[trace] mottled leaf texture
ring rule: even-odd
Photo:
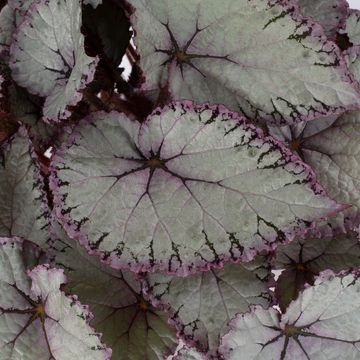
[[[346,234],[334,234],[330,231],[327,235],[325,232],[326,228],[325,225],[320,234],[313,235],[313,238],[310,233],[306,239],[297,239],[291,243],[285,246],[279,246],[276,252],[274,267],[278,269],[285,269],[278,278],[275,291],[281,308],[285,309],[292,300],[297,298],[299,292],[303,289],[305,284],[313,285],[315,277],[323,270],[330,269],[335,272],[339,272],[343,270],[355,269],[360,267],[360,244],[356,233],[350,231]]]
[[[37,162],[37,158],[33,150],[25,128],[20,128],[17,134],[7,143],[2,148],[2,154],[0,157],[0,236],[19,236],[31,241],[43,248],[47,247],[47,243],[49,236],[48,232],[49,220],[49,212],[46,201],[46,195],[43,190],[43,180]]]
[[[317,280],[314,286],[304,290],[296,301],[292,302],[285,314],[280,314],[276,309],[272,308],[265,310],[259,306],[253,308],[251,312],[244,314],[239,314],[231,323],[231,331],[223,338],[220,352],[226,360],[295,360],[355,360],[360,358],[360,282],[357,276],[351,275],[335,277],[327,272]]]
[[[113,349],[113,360],[161,360],[174,353],[178,343],[175,329],[167,323],[167,318],[164,312],[156,309],[146,302],[142,296],[141,286],[132,273],[116,271],[100,263],[97,257],[89,256],[84,248],[77,242],[68,238],[59,225],[55,224],[56,240],[54,245],[56,266],[63,266],[68,279],[67,290],[78,295],[80,300],[89,304],[91,312],[95,315],[90,324],[97,330],[102,333],[102,341]]]
[[[313,219],[326,217],[344,208],[328,198],[316,182],[310,169],[291,155],[284,147],[270,138],[263,138],[260,132],[233,113],[221,107],[195,106],[190,103],[178,103],[154,112],[141,126],[117,112],[93,114],[79,125],[68,142],[53,158],[50,185],[54,194],[56,212],[70,236],[75,237],[114,268],[129,268],[134,271],[160,270],[183,275],[221,264],[223,260],[251,260],[259,250],[273,248],[278,241],[283,242],[310,225]]]
[[[84,38],[80,31],[81,23],[81,2],[77,0],[63,0],[57,1],[42,0],[34,3],[22,24],[17,28],[11,48],[11,60],[12,76],[19,85],[26,88],[31,93],[46,97],[43,111],[44,119],[58,121],[70,116],[69,106],[76,105],[82,98],[81,90],[93,79],[97,59],[89,57],[85,54],[84,45]]]
[[[175,324],[181,337],[187,342],[195,345],[204,352],[215,353],[219,343],[219,339],[227,330],[227,324],[236,313],[248,311],[249,304],[259,304],[266,308],[271,304],[271,298],[267,285],[268,275],[263,262],[259,259],[246,265],[234,264],[226,264],[223,269],[199,273],[185,278],[159,274],[155,273],[148,276],[146,291],[155,305],[162,305],[169,314],[171,322]]]
[[[294,4],[288,1],[241,0],[207,1],[176,2],[169,0],[127,0],[135,9],[132,20],[136,33],[135,41],[140,55],[140,64],[146,78],[145,88],[150,89],[167,86],[175,100],[188,99],[200,102],[222,103],[233,110],[240,110],[253,118],[264,118],[269,121],[283,124],[306,120],[341,112],[345,109],[359,105],[359,96],[337,47],[325,38],[321,26],[315,23],[309,18],[303,18]]]
[[[337,118],[334,117],[319,119],[307,123],[303,122],[291,127],[271,128],[270,133],[281,140],[286,142],[293,151],[296,151],[305,162],[310,165],[317,175],[318,180],[327,191],[327,193],[341,203],[351,204],[353,206],[337,216],[336,221],[336,225],[340,225],[345,220],[356,222],[360,219],[360,145],[359,141],[360,131],[360,112],[349,112]]]
[[[45,265],[37,266],[26,274],[22,257],[22,243],[19,239],[0,238],[0,340],[0,360],[70,360],[76,358],[81,354],[82,359],[93,360],[101,360],[110,359],[111,351],[102,345],[98,336],[88,324],[92,316],[85,306],[81,305],[75,296],[67,297],[58,289],[66,280],[62,270],[52,269]]]
[[[193,348],[183,347],[184,348],[180,349],[176,356],[174,356],[173,360],[206,360],[206,358],[200,353],[194,349]]]
[[[299,5],[302,13],[306,16],[312,17],[321,24],[324,29],[326,35],[332,39],[336,39],[336,34],[340,29],[344,28],[347,19],[348,11],[349,6],[347,0],[298,0]]]

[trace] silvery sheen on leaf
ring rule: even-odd
[[[80,33],[81,23],[81,0],[42,0],[33,3],[23,22],[16,30],[10,50],[10,63],[13,79],[21,86],[26,88],[29,92],[46,98],[43,110],[44,119],[48,121],[58,121],[68,118],[71,114],[69,107],[77,104],[82,98],[82,91],[93,78],[98,59],[86,56],[84,46],[84,36]]]
[[[81,123],[68,141],[53,157],[50,186],[54,193],[55,211],[69,235],[78,239],[93,253],[97,254],[114,268],[127,268],[134,271],[160,270],[183,275],[221,265],[224,260],[251,260],[259,250],[274,248],[278,242],[286,242],[310,225],[313,220],[326,218],[343,209],[343,205],[337,204],[327,196],[316,182],[312,171],[272,138],[267,138],[237,115],[221,107],[194,106],[190,103],[177,103],[154,112],[142,125],[119,113],[95,113]]]
[[[342,112],[347,109],[359,108],[359,96],[358,85],[354,82],[336,45],[326,39],[322,27],[311,19],[303,17],[291,1],[277,0],[266,1],[262,0],[189,1],[185,3],[168,0],[127,0],[135,8],[131,19],[136,33],[135,41],[140,57],[139,64],[145,75],[144,89],[167,88],[174,100],[192,100],[198,103],[208,102],[221,103],[235,111],[241,111],[256,120],[264,119],[279,124],[288,124]]]
[[[360,324],[360,282],[357,275],[350,274],[345,276],[335,276],[329,272],[321,274],[313,287],[309,287],[302,292],[297,300],[292,302],[284,314],[280,314],[275,308],[264,309],[260,306],[253,307],[249,313],[239,314],[230,322],[231,330],[224,336],[219,350],[225,360],[272,360],[276,359],[287,360],[357,360],[360,355],[360,334],[359,330]]]
[[[62,360],[69,360],[81,355],[83,359],[92,360],[110,360],[111,350],[102,345],[98,336],[88,324],[91,316],[87,308],[79,303],[76,297],[65,296],[58,288],[67,281],[62,270],[52,269],[45,265],[40,265],[26,273],[22,256],[22,243],[19,239],[11,238],[0,238],[0,326],[1,330],[0,345],[0,360],[47,360],[51,359]]]

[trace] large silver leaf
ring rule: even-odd
[[[171,322],[175,324],[181,337],[187,342],[194,344],[204,352],[214,355],[219,344],[219,339],[228,330],[227,325],[230,320],[237,312],[247,312],[250,304],[259,304],[266,308],[271,304],[271,297],[268,287],[269,274],[265,264],[259,257],[257,260],[244,265],[236,264],[226,264],[222,269],[199,273],[185,278],[165,275],[156,273],[148,275],[146,290],[154,304],[162,306],[169,313]]]
[[[276,243],[286,241],[310,225],[313,220],[329,216],[345,208],[327,197],[315,181],[312,171],[271,138],[264,138],[259,131],[234,114],[220,107],[194,106],[187,103],[179,103],[154,112],[142,126],[115,112],[93,114],[76,129],[68,142],[53,158],[50,185],[54,193],[56,213],[70,235],[78,239],[93,252],[98,254],[114,268],[129,268],[134,271],[160,270],[180,274],[186,274],[220,264],[225,260],[251,260],[259,250],[274,248]]]
[[[102,333],[102,341],[112,348],[114,360],[161,360],[165,359],[174,352],[178,344],[175,329],[167,323],[167,317],[165,313],[156,309],[144,300],[140,283],[131,272],[116,271],[100,263],[97,257],[89,256],[84,248],[77,242],[68,237],[58,224],[54,224],[55,239],[54,248],[54,260],[56,265],[64,268],[68,279],[67,290],[78,295],[80,300],[89,304],[91,312],[95,315],[90,324],[97,330]]]
[[[331,274],[325,273],[317,280],[314,286],[304,290],[296,301],[292,302],[285,314],[280,314],[274,307],[267,310],[260,307],[254,307],[250,313],[240,314],[230,323],[232,328],[222,341],[220,352],[226,360],[272,360],[276,359],[287,360],[355,360],[360,358],[360,282],[357,276],[351,275],[335,277]]]
[[[2,157],[0,163],[0,236],[17,236],[22,237],[37,244],[42,248],[46,248],[49,237],[48,231],[49,221],[49,211],[46,199],[46,195],[43,189],[43,179],[40,173],[36,157],[25,129],[21,127],[18,132],[8,143],[4,145]]]
[[[22,244],[20,240],[8,238],[0,238],[0,360],[47,360],[51,359],[62,360],[69,360],[78,357],[80,353],[83,359],[92,360],[105,360],[110,359],[111,351],[102,345],[98,336],[88,324],[91,315],[85,306],[81,305],[75,297],[67,297],[59,289],[66,280],[62,270],[50,268],[44,265],[39,265],[26,274],[22,253]]]
[[[12,74],[15,81],[21,86],[26,88],[31,93],[46,97],[43,111],[44,119],[58,121],[70,116],[69,107],[77,104],[82,98],[81,90],[93,79],[97,59],[89,57],[85,54],[84,45],[84,38],[80,30],[81,26],[81,0],[76,0],[42,0],[33,4],[25,19],[17,29],[10,49]]]
[[[253,118],[263,118],[276,123],[292,123],[341,112],[347,109],[359,106],[359,94],[336,45],[325,38],[322,27],[310,19],[302,17],[292,2],[284,0],[225,0],[221,2],[215,0],[203,1],[197,0],[184,3],[167,0],[128,0],[135,9],[132,20],[136,33],[135,41],[140,55],[140,64],[146,78],[144,88],[149,89],[167,86],[174,100],[188,99],[197,102],[221,103],[234,110],[240,110]]]

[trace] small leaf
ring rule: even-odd
[[[0,347],[0,360],[17,359],[26,359],[47,360],[51,359],[64,360],[70,359],[76,354],[80,354],[85,359],[93,360],[110,359],[111,351],[102,345],[97,334],[89,327],[88,321],[92,316],[86,308],[78,302],[76,297],[67,297],[58,289],[66,280],[62,270],[52,269],[45,265],[38,266],[26,274],[21,255],[22,249],[22,243],[19,239],[0,238],[0,326],[1,330]]]
[[[359,345],[360,341],[359,333],[360,323],[360,282],[357,276],[352,274],[337,277],[329,273],[324,273],[316,281],[315,285],[304,290],[296,301],[292,302],[285,313],[281,314],[273,308],[266,310],[258,306],[253,308],[251,312],[237,315],[231,322],[231,329],[228,334],[224,336],[219,351],[225,360],[253,360],[257,359],[268,360],[278,359],[287,360],[337,360],[358,359],[360,355]]]
[[[312,17],[321,24],[324,29],[325,33],[329,38],[334,39],[336,38],[336,34],[340,29],[344,28],[347,19],[348,11],[349,6],[347,0],[298,0],[299,5],[301,11],[305,16]]]
[[[17,236],[22,237],[37,244],[42,248],[47,248],[47,243],[49,239],[48,229],[49,223],[49,211],[44,190],[43,179],[40,172],[36,157],[26,131],[22,126],[14,137],[3,146],[3,154],[0,163],[0,236]]]
[[[154,304],[162,306],[169,313],[171,322],[175,324],[181,337],[190,344],[194,344],[204,352],[214,353],[218,346],[220,337],[227,331],[227,324],[237,312],[247,312],[249,304],[259,304],[266,308],[271,304],[271,296],[268,289],[267,282],[269,274],[260,258],[253,262],[243,265],[237,264],[228,264],[222,269],[199,273],[185,278],[158,274],[149,274],[145,291],[149,294]]]
[[[226,0],[222,2],[215,0],[205,2],[193,1],[185,5],[169,0],[128,0],[135,9],[132,19],[133,26],[136,32],[135,40],[140,56],[140,65],[146,78],[143,89],[154,89],[167,86],[174,100],[192,100],[198,103],[222,103],[232,110],[241,111],[251,118],[258,120],[263,119],[280,124],[287,124],[342,112],[346,109],[359,108],[359,96],[358,89],[348,71],[338,48],[326,39],[322,28],[310,19],[302,17],[297,9],[290,1],[274,0]]]
[[[259,250],[274,248],[277,242],[285,242],[310,225],[313,220],[327,217],[345,208],[327,197],[316,182],[310,169],[292,156],[277,142],[270,138],[264,138],[259,131],[234,114],[220,107],[194,106],[188,103],[179,103],[154,112],[141,126],[118,113],[96,113],[81,123],[68,142],[53,158],[50,185],[54,194],[56,213],[70,235],[75,237],[114,268],[126,268],[136,271],[160,270],[184,275],[219,265],[225,260],[251,260]]]
[[[54,261],[56,265],[64,268],[68,278],[67,290],[78,295],[81,301],[86,301],[95,317],[90,323],[95,329],[103,334],[102,340],[113,349],[113,359],[120,360],[163,360],[174,352],[178,344],[175,329],[168,324],[166,314],[156,309],[144,300],[140,283],[132,273],[116,271],[100,263],[98,258],[87,254],[86,250],[75,241],[66,236],[64,232],[58,224],[54,223],[55,240],[54,247]]]
[[[97,59],[88,57],[84,50],[84,38],[80,31],[81,23],[81,2],[77,0],[63,0],[55,1],[41,0],[33,6],[15,33],[13,42],[10,49],[12,76],[19,85],[26,88],[31,93],[46,97],[43,112],[45,120],[56,121],[68,118],[70,114],[69,107],[77,104],[82,98],[81,90],[93,79]]]

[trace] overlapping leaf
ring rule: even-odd
[[[329,38],[334,39],[336,38],[336,34],[340,29],[344,28],[347,19],[348,11],[349,6],[347,0],[298,0],[301,12],[306,16],[312,17],[322,25],[325,31],[325,33]]]
[[[42,248],[46,248],[49,237],[48,231],[49,219],[49,211],[46,200],[46,196],[43,190],[43,180],[38,167],[37,160],[29,140],[27,133],[24,128],[20,128],[17,134],[7,143],[3,146],[2,151],[3,151],[0,163],[0,236],[18,236],[34,242]]]
[[[249,304],[259,304],[266,308],[271,304],[271,297],[267,285],[269,274],[263,262],[260,258],[255,261],[245,265],[235,264],[228,264],[222,269],[199,273],[185,278],[158,274],[148,274],[146,291],[154,303],[162,305],[170,315],[171,322],[175,324],[180,334],[186,342],[197,345],[204,352],[215,353],[219,343],[219,339],[227,331],[227,324],[236,313],[248,311]]]
[[[303,289],[305,284],[309,284],[313,285],[315,276],[326,269],[330,269],[335,272],[339,272],[343,270],[356,269],[360,267],[360,244],[356,233],[349,231],[345,234],[341,233],[337,234],[330,230],[326,235],[326,225],[320,230],[320,234],[308,234],[307,239],[297,239],[287,245],[278,247],[275,260],[274,268],[285,270],[281,274],[277,281],[276,288],[276,293],[281,308],[285,309],[292,300],[297,298],[299,292]]]
[[[67,144],[53,158],[50,185],[54,193],[57,215],[70,235],[75,237],[115,268],[129,268],[134,271],[161,270],[179,274],[186,274],[220,264],[225,260],[251,260],[259,250],[273,248],[276,243],[285,241],[316,219],[323,218],[344,209],[327,197],[317,184],[309,168],[294,158],[280,145],[271,138],[264,138],[256,129],[223,108],[203,106],[195,107],[186,103],[178,103],[154,113],[141,126],[118,113],[98,113],[81,123]]]
[[[42,0],[32,5],[31,9],[22,23],[16,30],[14,39],[10,49],[12,74],[15,81],[30,92],[46,98],[43,110],[44,119],[58,121],[70,116],[69,107],[77,104],[82,98],[81,90],[93,79],[97,59],[89,57],[85,54],[83,36],[80,31],[81,23],[81,2],[77,0],[70,0],[52,1]]]
[[[1,9],[0,16],[0,52],[1,58],[8,60],[9,48],[11,44],[13,34],[16,28],[21,24],[29,10],[32,4],[32,0],[8,0],[7,4]]]
[[[265,1],[261,0],[226,0],[220,3],[216,0],[206,2],[194,1],[184,4],[166,0],[128,0],[135,9],[132,19],[136,34],[135,40],[140,54],[140,65],[146,77],[145,88],[168,87],[175,100],[188,99],[200,102],[222,103],[233,110],[241,110],[253,118],[263,118],[276,123],[292,123],[341,112],[345,109],[359,105],[359,95],[345,66],[344,61],[334,43],[328,42],[324,36],[322,27],[310,19],[302,17],[292,2],[280,0]]]
[[[360,199],[360,145],[358,140],[360,133],[360,112],[349,112],[335,119],[335,117],[320,119],[311,122],[301,123],[295,126],[278,128],[271,128],[270,133],[281,140],[285,141],[292,150],[296,151],[306,163],[310,165],[317,175],[319,181],[331,196],[341,203],[351,204],[353,206],[339,215],[334,222],[337,226],[342,224],[346,219],[356,224],[359,219]]]
[[[132,273],[116,271],[101,264],[97,257],[89,256],[84,248],[75,241],[70,239],[58,225],[54,223],[54,230],[56,231],[55,256],[56,265],[64,267],[69,280],[66,289],[78,295],[80,300],[90,305],[90,309],[95,316],[91,323],[94,328],[103,334],[102,340],[113,349],[113,359],[120,360],[161,360],[165,359],[174,352],[177,346],[176,332],[174,328],[167,324],[167,316],[161,311],[156,309],[146,302],[142,296],[141,286]]]
[[[78,302],[76,297],[67,297],[58,289],[66,280],[62,270],[52,269],[41,264],[26,274],[22,257],[22,244],[20,240],[8,238],[0,238],[0,334],[0,360],[46,360],[50,359],[65,360],[76,358],[80,353],[84,359],[95,360],[110,359],[111,351],[102,345],[97,334],[87,325],[91,315],[85,307]]]
[[[316,282],[314,286],[304,290],[296,301],[292,302],[285,313],[281,314],[273,308],[266,310],[260,307],[254,307],[250,313],[240,314],[230,323],[232,328],[222,341],[220,352],[226,360],[271,360],[275,359],[290,360],[324,360],[343,360],[358,359],[360,355],[360,281],[356,275],[339,276],[335,277],[328,273],[322,275]]]
[[[11,113],[15,116],[16,120],[21,122],[24,124],[29,125],[29,131],[35,148],[45,151],[52,143],[58,130],[56,127],[41,120],[42,115],[41,111],[43,103],[39,97],[29,94],[23,89],[13,84],[8,89],[8,100]]]

